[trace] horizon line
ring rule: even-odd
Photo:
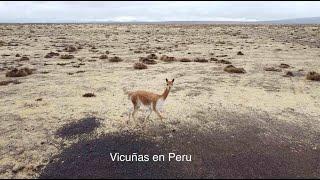
[[[279,22],[284,21],[292,21],[297,20],[308,19],[319,18],[319,22],[317,23],[298,23],[292,22],[282,23],[285,24],[319,24],[320,22],[320,17],[316,16],[318,17],[306,17],[287,19],[265,20],[155,20],[151,21],[145,20],[117,21],[118,20],[93,20],[95,19],[89,20],[46,20],[48,21],[42,20],[30,20],[10,21],[6,21],[0,22],[0,24],[100,24],[98,23],[105,24],[129,24],[142,23],[146,24],[151,23],[149,24],[166,23],[191,23],[189,24],[198,23],[205,23],[203,24],[212,23],[218,24],[221,23],[226,24],[230,23],[235,24],[233,23],[248,24],[254,24],[258,23],[267,24],[272,24],[277,23],[282,24]]]

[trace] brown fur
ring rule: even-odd
[[[158,115],[161,120],[163,119],[163,116],[162,116],[157,108],[157,104],[160,99],[164,99],[162,100],[165,101],[173,85],[174,79],[171,81],[170,81],[166,79],[167,85],[166,89],[164,91],[161,95],[146,91],[140,90],[133,92],[128,92],[128,96],[131,100],[134,108],[132,114],[130,111],[129,118],[130,120],[130,115],[132,115],[133,119],[135,119],[135,115],[137,111],[139,108],[139,102],[140,102],[145,106],[149,106],[150,108],[150,114],[145,118],[148,119],[153,110]]]

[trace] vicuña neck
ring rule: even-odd
[[[170,87],[166,87],[166,88],[161,96],[162,96],[164,100],[166,99],[170,91]]]

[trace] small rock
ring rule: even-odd
[[[238,50],[237,55],[245,55],[240,51],[239,52]]]
[[[95,97],[97,96],[93,93],[86,93],[82,96],[85,97]]]

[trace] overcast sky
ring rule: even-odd
[[[151,1],[147,2],[141,1],[89,1],[65,1],[61,2],[55,1],[0,1],[0,22],[52,22],[75,21],[99,21],[103,20],[108,21],[110,20],[115,21],[186,21],[190,20],[197,21],[245,21],[268,20],[287,19],[305,17],[320,17],[320,2],[314,1],[281,1],[283,2],[275,1],[255,1],[233,1],[235,2],[227,1],[201,1],[203,2],[195,1],[167,1]]]

